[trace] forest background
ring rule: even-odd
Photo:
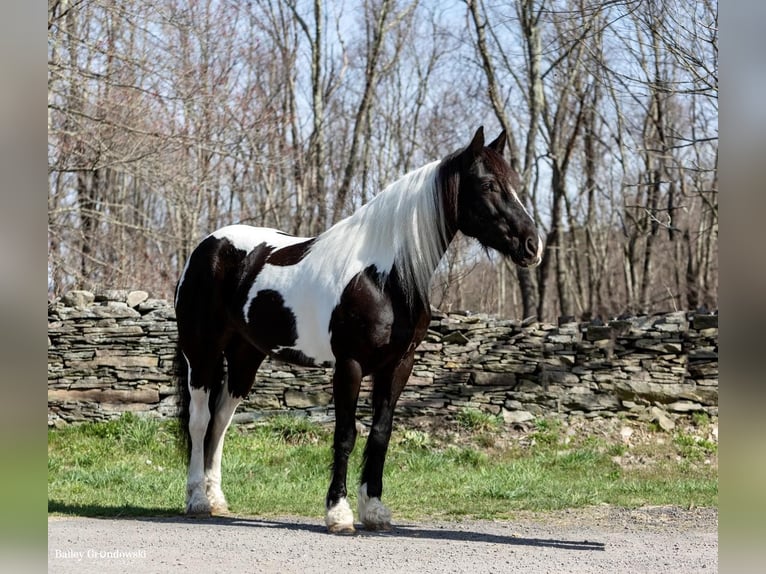
[[[685,0],[459,0],[253,0],[246,2],[219,0],[48,0],[48,295],[54,297],[70,289],[142,288],[169,299],[186,258],[197,241],[216,228],[233,222],[270,226],[301,235],[316,235],[360,206],[400,175],[464,146],[480,124],[491,138],[504,127],[510,135],[509,161],[520,175],[520,194],[546,236],[544,262],[535,270],[521,270],[463,238],[453,242],[432,285],[432,305],[447,311],[462,309],[550,321],[562,316],[584,318],[718,306],[718,2]]]

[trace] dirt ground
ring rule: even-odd
[[[367,572],[372,573],[495,573],[499,572],[550,573],[694,573],[718,571],[718,512],[714,509],[685,510],[673,507],[657,507],[632,510],[605,506],[540,514],[521,513],[511,521],[399,522],[390,533],[366,533],[342,536],[327,534],[321,519],[294,518],[222,517],[199,519],[180,517],[114,518],[109,519],[50,517],[48,523],[48,571],[62,574],[92,572],[107,574],[128,571],[132,573],[205,571],[283,573]]]

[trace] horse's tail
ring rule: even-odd
[[[188,464],[191,452],[191,439],[189,431],[190,405],[191,398],[188,381],[188,364],[181,348],[180,342],[177,342],[174,360],[174,372],[177,389],[177,407],[178,427],[177,438],[179,449],[185,455],[187,464]]]
[[[177,407],[178,427],[177,440],[179,448],[184,455],[188,466],[191,454],[191,438],[189,430],[191,394],[188,381],[189,367],[179,341],[176,346],[176,351],[174,361],[174,369],[177,388]],[[224,375],[223,356],[216,358],[215,376],[209,388],[208,405],[211,415],[214,414],[217,401],[223,387],[222,383]],[[206,451],[211,436],[212,420],[208,426],[204,441],[204,447]]]

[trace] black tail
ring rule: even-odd
[[[191,455],[191,439],[189,431],[190,409],[191,398],[188,377],[188,365],[186,359],[179,343],[177,343],[174,361],[174,370],[177,388],[178,404],[177,414],[179,421],[177,439],[179,450],[185,454],[187,466]],[[211,384],[208,405],[212,415],[214,412],[214,407],[221,391],[224,374],[223,354],[216,359],[215,377]],[[207,430],[204,442],[205,451],[207,449],[212,427],[210,423]]]

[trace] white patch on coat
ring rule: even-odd
[[[218,239],[224,238],[230,241],[236,249],[244,251],[248,253],[258,246],[264,243],[270,247],[279,248],[302,242],[310,238],[293,236],[272,228],[254,227],[240,224],[227,226],[217,230],[210,235]]]
[[[339,303],[343,291],[352,278],[373,264],[379,273],[389,274],[395,263],[402,273],[403,286],[411,297],[418,296],[426,298],[430,280],[446,246],[442,202],[436,186],[438,160],[408,174],[388,187],[349,217],[339,222],[318,237],[306,255],[297,264],[286,266],[264,265],[249,291],[242,313],[247,321],[252,300],[263,290],[276,290],[283,298],[284,304],[296,317],[297,340],[291,348],[302,353],[318,364],[335,362],[331,347],[330,321],[332,312]],[[255,228],[243,235],[237,235],[238,244],[255,247],[262,240],[266,232]],[[289,244],[304,240],[293,237]]]
[[[333,506],[327,509],[325,519],[326,526],[330,532],[354,531],[354,520],[353,513],[348,503],[347,499],[343,497]]]
[[[193,388],[189,382],[189,388],[191,397],[189,408],[189,431],[191,443],[191,451],[188,471],[187,486],[187,499],[186,512],[190,514],[210,513],[210,505],[206,492],[206,485],[204,463],[204,439],[210,419],[208,403],[209,390]],[[188,366],[188,380],[192,381],[192,373],[191,366]]]
[[[189,257],[186,262],[184,266],[183,270],[178,282],[176,289],[174,301],[174,306],[177,306],[179,296],[181,287],[185,279],[186,274],[190,263],[191,257]]]
[[[271,228],[261,228],[237,224],[221,228],[208,235],[201,242],[210,237],[218,239],[227,239],[237,249],[248,253],[258,246],[265,243],[268,247],[279,248],[306,241],[310,238],[292,236]],[[186,261],[175,292],[175,302],[177,305],[180,290],[191,261],[191,255]]]
[[[535,256],[535,260],[531,263],[529,267],[534,267],[539,265],[542,260],[543,251],[544,247],[544,242],[542,236],[538,234],[538,240],[537,251]],[[524,212],[530,219],[534,221],[534,220],[520,199],[515,191],[511,187],[511,193],[513,197],[520,206]]]
[[[537,249],[536,258],[534,262],[533,261],[533,266],[539,265],[542,260],[543,253],[544,247],[544,241],[541,235],[538,235],[538,245]]]
[[[212,454],[210,463],[205,472],[206,490],[212,513],[224,513],[228,511],[227,503],[221,487],[221,464],[225,434],[231,422],[232,417],[241,399],[232,396],[229,391],[228,382],[225,382],[218,399],[212,419],[212,427],[210,439],[210,447]]]
[[[532,216],[529,213],[524,204],[519,197],[516,192],[512,187],[511,190],[511,194],[512,196],[519,205],[526,215],[532,220],[533,220]]]
[[[360,486],[358,493],[358,514],[360,520],[368,530],[389,530],[391,527],[391,514],[389,509],[381,502],[380,498],[376,497],[370,498],[367,493],[367,484],[365,483]]]

